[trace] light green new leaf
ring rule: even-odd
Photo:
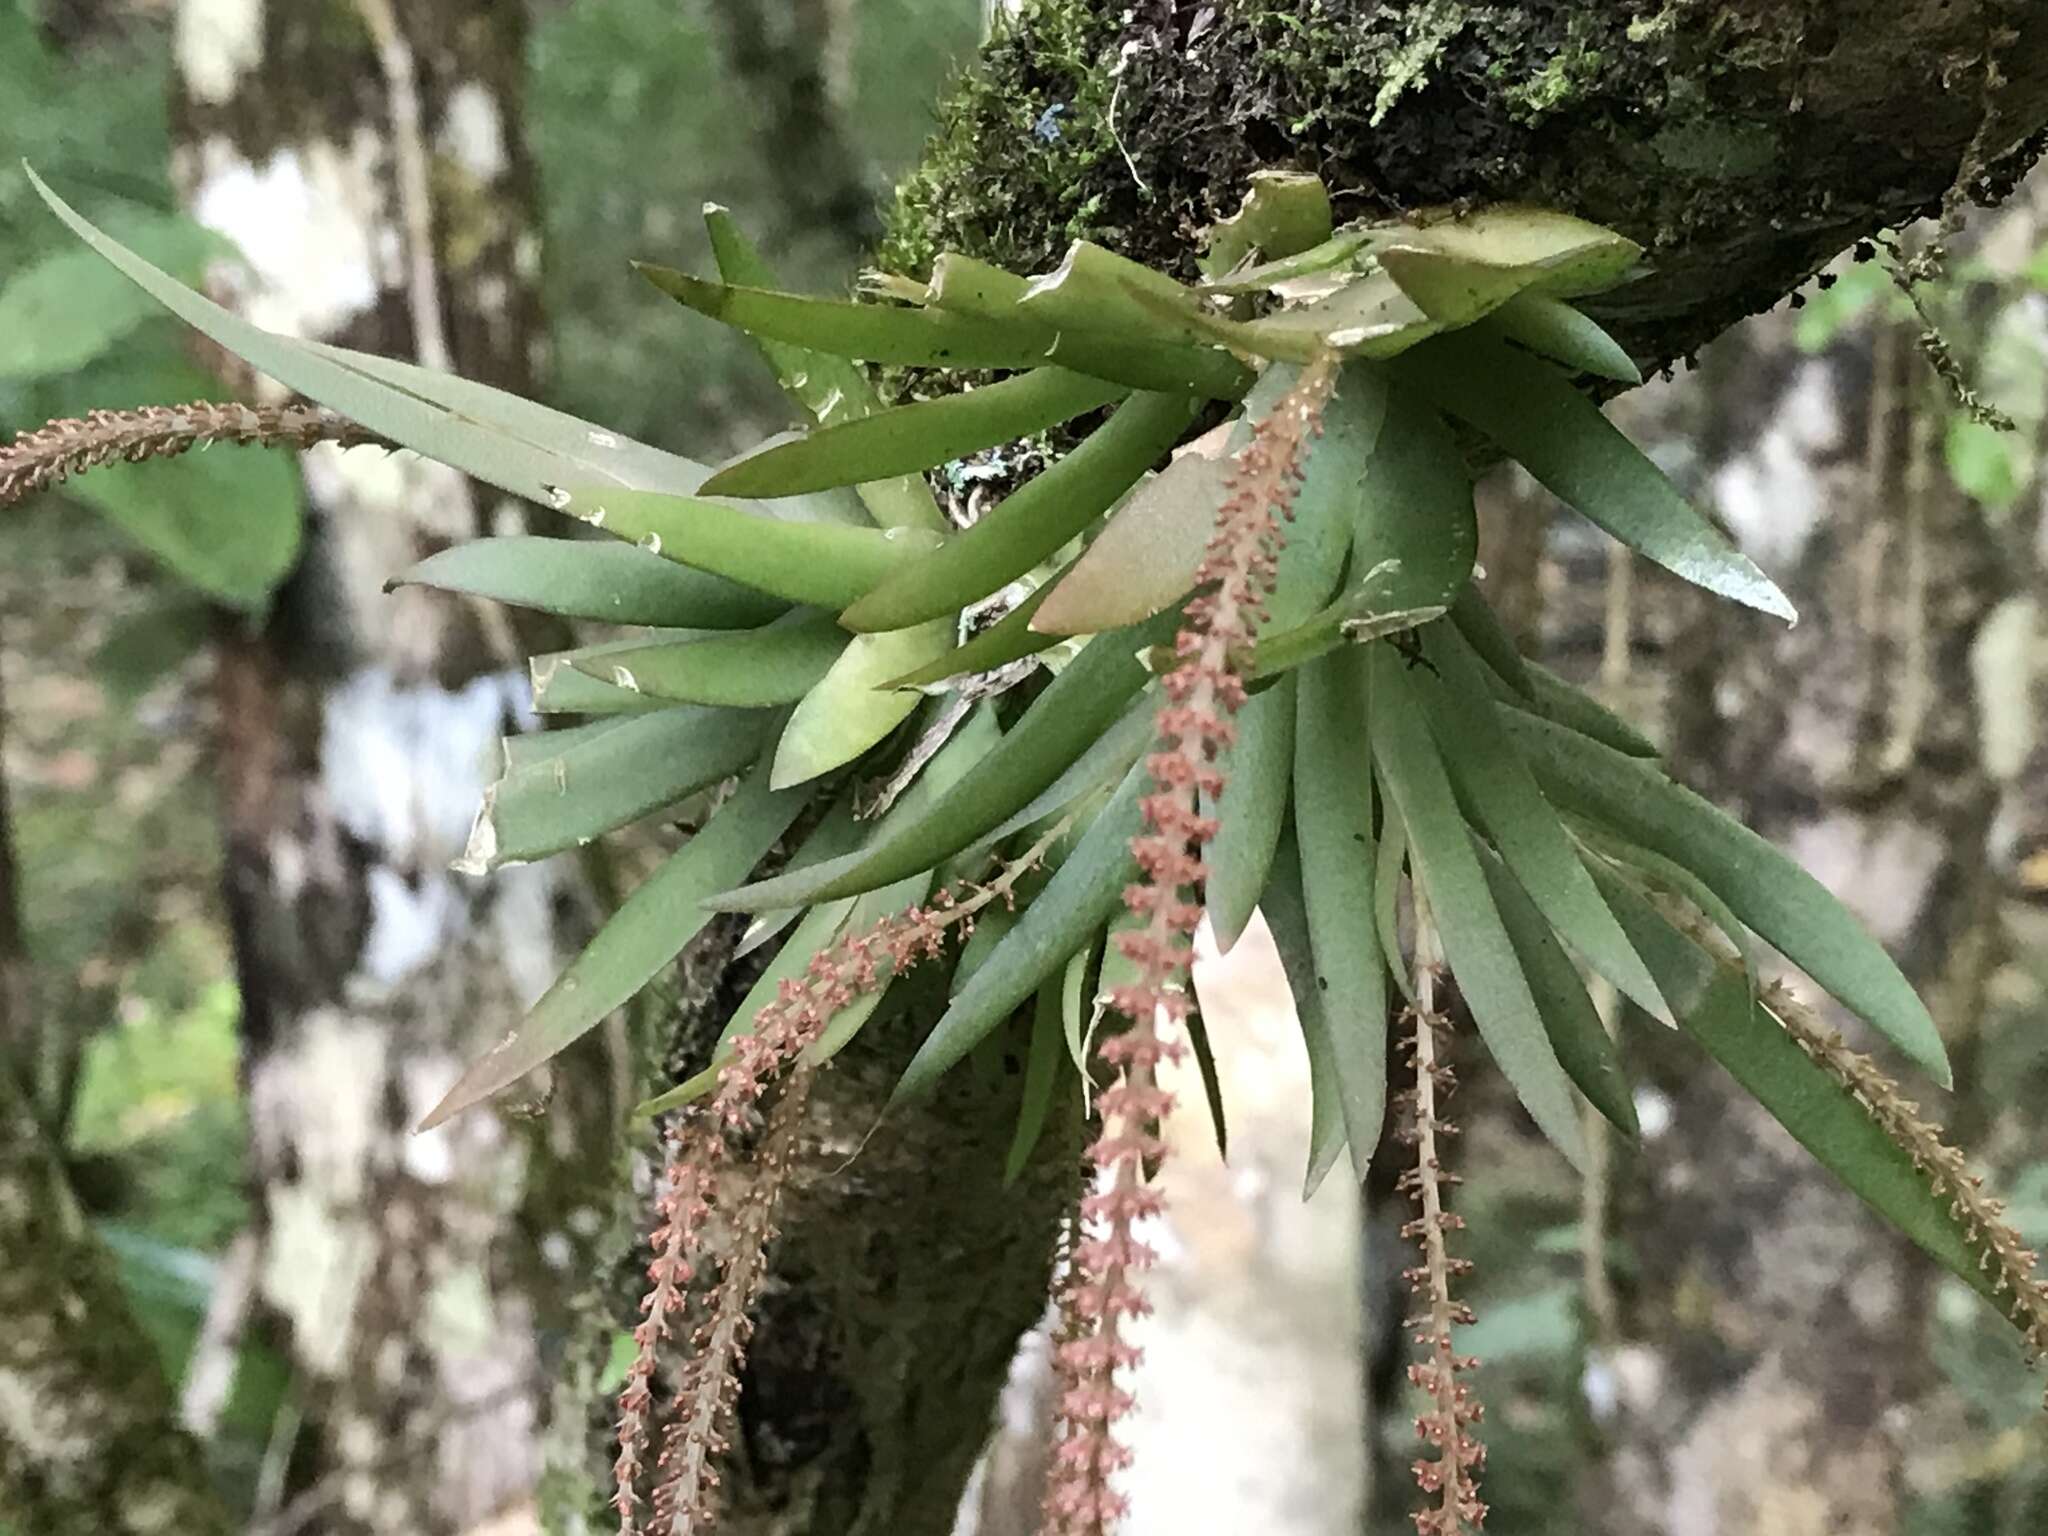
[[[1173,447],[1194,417],[1198,402],[1189,397],[1142,393],[1128,399],[1077,448],[987,512],[974,525],[927,558],[898,572],[847,610],[841,620],[855,630],[884,630],[952,613],[1024,575],[1080,533]]]
[[[1669,1008],[1640,957],[1636,955],[1584,868],[1556,810],[1547,802],[1500,720],[1486,686],[1483,668],[1450,626],[1438,622],[1421,631],[1424,654],[1435,673],[1425,667],[1406,680],[1412,695],[1421,701],[1460,799],[1561,938],[1594,970],[1655,1018],[1671,1023]]]
[[[1212,804],[1204,796],[1203,814],[1218,817],[1219,830],[1202,855],[1206,871],[1204,901],[1219,952],[1227,954],[1244,931],[1264,889],[1290,797],[1295,718],[1294,678],[1290,675],[1244,703],[1235,716],[1236,739],[1218,764],[1228,778],[1220,799]]]
[[[837,609],[856,599],[893,571],[922,557],[941,544],[940,536],[922,530],[861,528],[834,523],[789,521],[707,498],[586,487],[575,487],[562,510],[654,554],[792,601]]]
[[[910,1063],[889,1102],[892,1108],[928,1090],[938,1077],[970,1051],[1099,931],[1122,902],[1122,891],[1137,869],[1129,845],[1144,823],[1139,801],[1152,780],[1140,763],[1133,766],[1114,795],[1092,821],[1075,848],[963,991],[954,998]]]
[[[1506,302],[1490,317],[1489,326],[1510,340],[1570,369],[1636,386],[1642,382],[1640,371],[1625,349],[1596,322],[1565,301],[1527,291]]]
[[[822,678],[803,696],[784,731],[775,755],[773,782],[778,789],[805,782],[853,761],[888,735],[919,706],[923,697],[914,690],[890,688],[889,680],[927,665],[953,646],[953,621],[942,619],[912,628],[855,636],[840,651]]]
[[[1585,1096],[1604,1117],[1632,1139],[1640,1132],[1631,1086],[1614,1041],[1556,933],[1523,886],[1490,849],[1476,845],[1498,911],[1517,956],[1560,1064]]]
[[[846,648],[849,638],[827,611],[799,610],[761,629],[712,635],[610,644],[574,654],[574,669],[625,692],[658,700],[742,708],[760,708],[795,702],[821,680]]]
[[[1207,233],[1206,249],[1198,264],[1206,278],[1224,279],[1255,253],[1269,260],[1281,260],[1314,249],[1332,237],[1333,217],[1328,191],[1318,175],[1284,170],[1253,171],[1250,187],[1237,213],[1212,225]]]
[[[1577,1166],[1583,1166],[1583,1144],[1571,1087],[1545,1032],[1532,993],[1501,921],[1401,657],[1388,646],[1372,646],[1371,747],[1394,806],[1407,831],[1410,860],[1452,973],[1494,1061],[1544,1134]]]
[[[708,496],[773,497],[879,480],[933,468],[992,446],[1016,441],[1114,401],[1128,392],[1125,387],[1058,368],[1041,368],[984,387],[902,405],[816,431],[754,453],[719,470],[703,488]]]
[[[681,706],[603,723],[596,733],[586,736],[579,731],[547,734],[575,738],[513,767],[487,789],[459,869],[479,874],[509,863],[528,861],[583,844],[736,772],[760,753],[773,715]]]
[[[1018,1122],[1006,1157],[1003,1180],[1005,1188],[1017,1182],[1041,1138],[1061,1074],[1062,986],[1050,979],[1039,988],[1031,1029],[1019,1105]]]
[[[878,363],[970,370],[1023,370],[1053,364],[1133,388],[1227,399],[1237,399],[1250,384],[1249,374],[1224,352],[1197,347],[1163,348],[1083,333],[1057,333],[1022,316],[997,320],[944,310],[813,298],[709,282],[666,268],[636,262],[635,269],[664,292],[698,312],[755,335]]]
[[[1388,985],[1374,918],[1376,863],[1373,781],[1367,723],[1366,655],[1361,649],[1348,649],[1307,664],[1301,671],[1295,736],[1293,821],[1298,840],[1301,891],[1313,960],[1313,972],[1356,1174],[1362,1181],[1381,1132],[1385,1109]]]
[[[1945,1194],[1938,1193],[1908,1151],[1892,1140],[1851,1093],[1808,1056],[1751,991],[1740,971],[1716,960],[1665,920],[1650,903],[1618,881],[1606,887],[1617,915],[1675,1003],[1682,1026],[1819,1161],[1857,1195],[1926,1252],[1981,1293],[1995,1300],[1994,1279],[1983,1270],[1959,1213]]]
[[[510,1035],[473,1063],[420,1125],[426,1130],[497,1092],[558,1053],[636,995],[701,931],[709,917],[702,897],[740,877],[764,855],[803,807],[804,795],[770,793],[764,768],[755,770],[697,833],[630,894]]]
[[[1100,951],[1102,979],[1106,984],[1111,963],[1122,958],[1117,945],[1117,935],[1137,921],[1127,910],[1114,918],[1101,943],[1091,941],[1071,957],[1063,971],[1060,985],[1062,1030],[1070,1061],[1083,1081],[1084,1095],[1089,1088],[1089,1056],[1095,1007],[1093,1001],[1085,996],[1089,969]],[[1107,994],[1107,985],[1098,985],[1097,996]]]
[[[1797,613],[1776,585],[1707,521],[1648,458],[1554,367],[1483,334],[1456,333],[1436,339],[1396,365],[1401,377],[1442,408],[1472,424],[1522,464],[1542,484],[1628,547],[1703,589],[1793,622]]]
[[[1583,814],[1695,873],[1746,924],[1806,971],[1821,986],[1886,1036],[1944,1087],[1951,1081],[1945,1050],[1925,1007],[1888,955],[1826,888],[1772,844],[1648,764],[1553,723],[1509,711],[1508,728],[1555,803]]]
[[[1311,1116],[1308,1161],[1303,1184],[1303,1199],[1313,1196],[1350,1141],[1349,1124],[1354,1118],[1361,1127],[1384,1118],[1384,1080],[1376,1088],[1344,1072],[1346,1058],[1338,1049],[1314,952],[1304,896],[1295,829],[1291,825],[1283,831],[1262,907],[1282,963],[1302,1033],[1310,1070]],[[1353,1166],[1361,1182],[1377,1142],[1362,1135],[1363,1148],[1353,1147]]]
[[[645,639],[626,639],[531,656],[528,665],[534,710],[543,715],[559,714],[612,715],[643,713],[664,707],[666,701],[614,683],[604,668],[604,659],[648,644]],[[587,665],[590,670],[579,670],[579,665]]]
[[[620,543],[524,536],[469,540],[438,552],[391,579],[386,590],[411,584],[476,596],[566,617],[665,628],[737,629],[765,623],[784,610],[787,604],[766,594]]]
[[[931,867],[969,847],[1055,782],[1111,729],[1149,679],[1138,653],[1170,630],[1177,615],[1163,615],[1137,630],[1101,636],[1087,644],[1032,704],[992,752],[950,793],[921,814],[899,805],[883,822],[869,851],[800,874],[793,872],[720,895],[715,903],[725,910],[754,911],[853,894]]]
[[[864,372],[844,358],[760,338],[750,338],[774,371],[785,392],[823,428],[868,416],[882,409],[880,399]],[[861,484],[857,491],[876,521],[884,527],[915,527],[943,533],[948,525],[921,475],[905,475]],[[731,284],[774,289],[777,280],[765,261],[725,208],[708,203],[703,212],[720,278]]]

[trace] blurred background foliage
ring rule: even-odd
[[[283,457],[227,452],[100,473],[13,511],[0,538],[0,734],[45,1080],[36,1087],[173,1381],[199,1327],[212,1277],[244,1219],[233,959],[219,904],[207,639],[260,606],[296,551],[292,466]],[[732,331],[690,323],[625,268],[632,256],[702,271],[709,263],[698,207],[719,201],[762,238],[791,287],[844,292],[875,229],[874,206],[917,153],[943,80],[969,53],[983,26],[982,0],[843,0],[842,44],[825,62],[838,167],[790,156],[787,108],[733,63],[775,40],[722,35],[716,6],[659,0],[588,0],[541,9],[532,38],[527,129],[541,168],[549,401],[649,441],[713,458],[787,421],[775,388]],[[138,5],[115,30],[54,40],[35,0],[0,0],[0,431],[102,406],[174,401],[218,393],[181,330],[70,241],[35,201],[19,165],[29,159],[96,221],[189,279],[219,248],[177,212],[167,173],[165,17]],[[1563,1166],[1514,1136],[1505,1107],[1478,1091],[1469,1103],[1466,1194],[1480,1323],[1467,1343],[1486,1360],[1493,1525],[1518,1536],[1571,1536],[1581,1528],[1576,1489],[1600,1442],[1604,1385],[1580,1288],[1579,1194]],[[1925,1320],[1935,1364],[1906,1536],[2037,1536],[2048,1529],[2048,1478],[2038,1392],[1997,1321],[1950,1281]],[[2048,401],[2048,222],[2027,215],[1991,236],[2025,248],[1960,259],[1931,301],[2017,433],[1996,433],[1958,412],[1943,424],[1942,461],[1957,487],[1999,516],[2041,497]],[[1974,1044],[1999,1101],[1959,1104],[1954,1121],[2013,1195],[2016,1223],[2048,1244],[2048,1171],[2039,1106],[2048,1102],[2048,948],[2036,913],[2021,915],[2020,960],[1996,976]],[[276,1354],[252,1340],[216,1446],[224,1480],[248,1508],[287,1384]],[[1847,263],[1795,318],[1798,345],[1821,354],[1911,315],[1877,263]],[[1399,1531],[1411,1431],[1396,1398],[1373,1431],[1382,1497],[1373,1531]],[[849,172],[867,202],[790,211]],[[1626,1223],[1607,1238],[1611,1273],[1625,1292],[1632,1260]]]

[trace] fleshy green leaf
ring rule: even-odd
[[[1413,978],[1404,957],[1399,928],[1399,892],[1408,854],[1407,834],[1400,817],[1389,809],[1382,820],[1374,870],[1373,920],[1380,947],[1401,996],[1412,1007],[1418,1000]]]
[[[1142,393],[1130,398],[1079,446],[985,514],[975,524],[927,558],[903,569],[847,610],[842,621],[855,630],[888,629],[951,613],[1019,578],[1084,530],[1174,445],[1193,418],[1198,403],[1189,397]]]
[[[753,911],[852,894],[930,867],[968,847],[1057,780],[1108,731],[1148,680],[1137,653],[1169,630],[1178,615],[1163,615],[1137,630],[1096,637],[1060,673],[990,753],[956,789],[922,814],[910,814],[901,805],[882,823],[872,847],[854,861],[820,866],[816,871],[775,877],[720,896],[715,904],[726,910]]]
[[[1442,336],[1396,365],[1401,377],[1444,409],[1471,423],[1517,460],[1540,482],[1626,546],[1703,589],[1793,622],[1797,614],[1784,594],[1685,499],[1665,475],[1552,366],[1485,335],[1467,333]]]
[[[1637,758],[1656,759],[1659,755],[1656,745],[1625,719],[1610,710],[1586,692],[1569,683],[1538,663],[1526,662],[1524,671],[1530,686],[1530,697],[1520,696],[1505,682],[1497,687],[1497,697],[1508,706],[1551,721]]]
[[[928,302],[936,308],[986,319],[1014,319],[1017,305],[1029,287],[1029,280],[960,252],[944,252],[935,260],[928,290]]]
[[[773,781],[777,789],[804,782],[853,761],[888,735],[919,706],[923,697],[913,690],[890,688],[888,680],[929,664],[953,646],[954,624],[943,618],[914,628],[854,636],[797,706],[776,750]]]
[[[1491,326],[1506,338],[1572,370],[1633,385],[1642,383],[1641,373],[1628,353],[1599,324],[1565,301],[1526,291],[1509,300],[1491,316]]]
[[[700,932],[710,917],[702,898],[743,875],[765,854],[803,806],[803,795],[770,793],[764,768],[749,775],[709,821],[630,895],[530,1011],[520,1025],[468,1069],[421,1124],[426,1130],[493,1094],[567,1047],[616,1009],[625,1005]]]
[[[1229,356],[1210,347],[1159,348],[1085,333],[1058,333],[1023,317],[997,320],[942,310],[813,298],[709,282],[666,268],[636,262],[636,270],[664,292],[694,310],[756,336],[802,345],[875,363],[977,370],[1024,370],[1052,364],[1135,388],[1235,400],[1249,385],[1249,374]]]
[[[1545,1135],[1575,1164],[1583,1167],[1583,1144],[1570,1084],[1545,1033],[1532,994],[1501,921],[1400,656],[1384,644],[1372,647],[1371,751],[1409,838],[1409,857],[1453,975],[1493,1059]]]
[[[1283,831],[1262,907],[1280,956],[1302,1033],[1310,1070],[1311,1114],[1308,1163],[1304,1178],[1303,1199],[1313,1197],[1349,1140],[1348,1122],[1355,1117],[1361,1126],[1384,1115],[1384,1082],[1375,1090],[1346,1076],[1326,1006],[1327,998],[1314,956],[1303,891],[1295,831],[1291,825]],[[1361,1179],[1377,1142],[1371,1141],[1353,1152],[1354,1167]],[[1375,1097],[1382,1106],[1376,1115],[1371,1108]]]
[[[1513,695],[1532,700],[1536,696],[1526,663],[1515,643],[1475,585],[1468,582],[1459,592],[1449,611],[1449,617],[1469,646]]]
[[[910,1062],[890,1101],[892,1108],[922,1093],[1009,1015],[1098,931],[1122,903],[1122,891],[1136,869],[1129,845],[1142,826],[1141,798],[1151,779],[1143,764],[1134,765],[1115,794],[1091,822],[1075,848],[964,990],[952,1002]]]
[[[1481,845],[1477,851],[1498,911],[1535,1000],[1542,1022],[1561,1065],[1597,1110],[1626,1135],[1635,1138],[1639,1130],[1632,1089],[1615,1043],[1587,992],[1578,971],[1537,904],[1496,855]]]
[[[775,373],[785,392],[823,428],[878,413],[882,403],[865,374],[845,358],[755,337],[754,343]],[[885,527],[914,527],[942,533],[947,525],[921,475],[905,475],[858,485],[858,493],[878,523]],[[720,277],[728,283],[763,288],[776,287],[775,275],[726,209],[708,203],[703,213]]]
[[[539,714],[578,714],[602,716],[643,713],[663,707],[666,701],[611,682],[601,664],[606,657],[630,651],[647,643],[643,640],[621,640],[531,656],[528,662],[534,709]],[[579,670],[579,664],[588,664],[592,670]]]
[[[1553,723],[1509,712],[1508,727],[1555,803],[1576,810],[1697,874],[1745,923],[1804,970],[1822,987],[1886,1036],[1944,1087],[1951,1077],[1939,1034],[1925,1007],[1888,955],[1824,886],[1773,845],[1650,765]]]
[[[1309,934],[1313,974],[1354,1169],[1361,1182],[1380,1137],[1385,1110],[1388,986],[1374,919],[1376,862],[1373,783],[1367,724],[1366,653],[1347,649],[1308,664],[1300,674],[1294,762],[1294,825],[1298,838],[1301,893]]]
[[[1095,959],[1098,945],[1092,941],[1069,958],[1061,979],[1061,1022],[1069,1059],[1083,1079],[1084,1093],[1088,1085],[1091,1016],[1094,1010],[1086,997],[1086,982],[1091,963]],[[1135,919],[1127,912],[1114,919],[1100,947],[1105,972],[1113,956],[1118,956],[1116,937],[1121,927]]]
[[[1228,779],[1219,801],[1204,807],[1204,813],[1219,818],[1219,831],[1204,852],[1205,880],[1204,900],[1219,952],[1228,953],[1242,934],[1263,891],[1290,798],[1296,703],[1292,675],[1243,704],[1236,716],[1236,739],[1219,764]]]
[[[1016,1129],[1005,1159],[1004,1186],[1013,1185],[1026,1167],[1041,1138],[1061,1073],[1062,987],[1050,979],[1039,988],[1031,1028]]]
[[[1680,1024],[1798,1141],[1851,1190],[1930,1255],[1984,1295],[1992,1296],[1993,1279],[1983,1271],[1955,1208],[1852,1095],[1813,1061],[1753,994],[1739,969],[1717,962],[1618,879],[1605,887],[1616,913],[1677,1007]]]
[[[1406,680],[1412,695],[1421,701],[1458,795],[1553,928],[1587,964],[1654,1017],[1670,1023],[1669,1007],[1640,957],[1636,955],[1585,870],[1556,810],[1548,803],[1498,717],[1480,665],[1451,627],[1440,622],[1421,631],[1427,666]]]
[[[827,611],[799,610],[763,628],[739,632],[593,647],[575,654],[572,665],[578,671],[618,689],[657,700],[758,709],[797,701],[825,676],[849,640]]]
[[[1286,170],[1253,171],[1250,188],[1236,214],[1209,227],[1205,253],[1198,264],[1206,277],[1224,278],[1256,252],[1271,261],[1294,256],[1317,247],[1331,238],[1333,218],[1328,191],[1317,175]]]
[[[1170,276],[1087,241],[1075,241],[1056,271],[1031,279],[1019,301],[1017,311],[1056,333],[1096,333],[1163,347],[1204,344],[1203,333],[1178,316],[1201,305],[1196,295]],[[1147,294],[1154,302],[1148,305],[1138,302],[1133,291]]]
[[[1128,392],[1124,387],[1055,367],[1042,368],[975,389],[902,405],[816,431],[760,451],[723,468],[703,487],[706,495],[772,497],[880,480],[933,468],[995,445],[1013,442],[1110,403]]]
[[[1534,291],[1565,299],[1600,292],[1617,285],[1639,261],[1642,247],[1611,230],[1567,214],[1539,207],[1501,204],[1450,217],[1432,217],[1430,212],[1413,214],[1397,223],[1378,226],[1368,231],[1372,252],[1383,260],[1393,251],[1433,256],[1445,262],[1527,273]]]
[[[917,560],[939,546],[941,537],[920,530],[859,528],[836,523],[788,521],[728,503],[702,498],[581,486],[573,489],[561,506],[567,513],[665,558],[792,601],[836,609],[852,602],[897,568]]]
[[[425,559],[389,581],[387,589],[410,584],[477,596],[567,617],[666,628],[741,629],[772,620],[787,605],[771,596],[620,543],[510,535],[462,542]]]
[[[575,739],[512,768],[487,789],[459,869],[475,874],[575,847],[670,804],[742,768],[760,752],[772,715],[681,706],[608,722],[596,734],[547,733]]]

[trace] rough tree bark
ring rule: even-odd
[[[224,622],[217,654],[228,898],[242,991],[245,1076],[261,1256],[256,1295],[286,1336],[313,1445],[292,1518],[335,1532],[450,1533],[529,1506],[539,1483],[557,1373],[550,1359],[609,1225],[619,1113],[633,1075],[616,1032],[563,1059],[545,1117],[483,1111],[426,1136],[411,1130],[466,1062],[515,1023],[588,921],[572,870],[543,864],[483,882],[451,874],[502,731],[517,729],[527,693],[506,618],[415,593],[381,594],[383,580],[446,543],[521,524],[522,512],[446,470],[408,456],[318,451],[303,461],[309,513],[305,553],[266,624],[252,632]],[[224,295],[261,325],[404,357],[531,393],[535,326],[532,179],[520,136],[523,8],[479,0],[259,5],[186,0],[177,9],[176,176],[193,212],[235,239],[249,272]]]
[[[1298,4],[1245,8],[1155,0],[1047,0],[1004,25],[948,104],[925,164],[904,187],[883,248],[884,265],[919,272],[939,249],[955,247],[1024,271],[1050,268],[1069,239],[1085,235],[1169,269],[1187,270],[1200,228],[1233,209],[1251,169],[1285,164],[1320,171],[1344,216],[1466,199],[1540,201],[1610,223],[1646,243],[1656,274],[1603,302],[1601,312],[1640,360],[1653,364],[1687,355],[1741,317],[1770,306],[1855,239],[1940,208],[1952,188],[1996,193],[2017,178],[2048,115],[2048,14],[1994,0],[1864,0],[1821,6],[1740,1]],[[980,1297],[972,1360],[913,1310],[895,1314],[895,1334],[917,1346],[896,1362],[916,1380],[954,1383],[958,1412],[929,1439],[897,1442],[935,1467],[959,1467],[1001,1385],[1000,1354],[987,1340],[1033,1322],[1038,1298],[1022,1283]],[[769,1314],[748,1385],[750,1443],[802,1444],[779,1429],[803,1394],[861,1378],[839,1320],[810,1304],[802,1316]],[[986,1279],[1042,1272],[1053,1227],[1046,1206],[1021,1207],[988,1245],[946,1257],[949,1292],[979,1292]],[[815,1460],[798,1454],[786,1476],[836,1508],[860,1508],[870,1457]],[[944,1160],[956,1185],[975,1176],[974,1150],[929,1121],[895,1128]],[[830,1204],[791,1213],[788,1251],[831,1253]],[[904,1532],[944,1531],[942,1488],[928,1487],[927,1516],[886,1526]],[[1941,526],[1927,537],[1958,536],[1956,578],[1969,569],[1968,530]],[[1939,706],[1913,750],[1941,755]],[[845,1529],[792,1517],[737,1529]],[[1917,890],[1916,910],[1948,899],[1931,885]],[[1791,827],[1767,805],[1752,806],[1775,831]],[[795,1298],[810,1269],[786,1265]],[[859,1105],[860,1085],[841,1082],[846,1104]],[[797,1379],[780,1362],[812,1362]]]

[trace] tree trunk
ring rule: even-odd
[[[531,1504],[540,1481],[560,1336],[610,1227],[619,1116],[635,1072],[616,1031],[563,1058],[545,1118],[481,1111],[425,1136],[411,1130],[469,1060],[515,1024],[589,920],[573,869],[557,862],[508,871],[487,883],[451,874],[503,732],[517,729],[527,705],[517,640],[503,616],[411,591],[384,597],[381,582],[434,549],[521,521],[523,513],[441,467],[406,456],[318,451],[303,461],[309,506],[304,557],[260,630],[222,623],[218,665],[227,891],[244,1007],[244,1057],[259,1238],[258,1300],[283,1325],[314,1443],[298,1514],[333,1532],[450,1533]],[[269,328],[408,358],[530,393],[535,333],[532,179],[520,136],[523,8],[477,0],[237,7],[187,0],[178,7],[177,177],[194,213],[235,240],[250,269],[224,296]]]

